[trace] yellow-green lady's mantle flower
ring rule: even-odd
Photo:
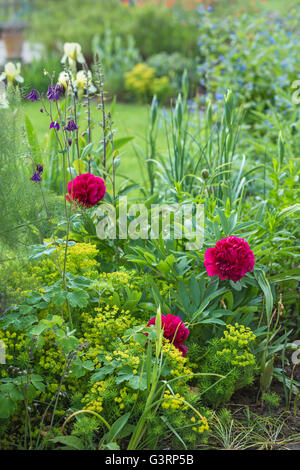
[[[7,81],[8,85],[12,85],[15,82],[22,83],[24,82],[24,78],[20,75],[21,69],[21,64],[19,63],[13,64],[15,63],[9,62],[5,64],[4,71],[0,76],[0,81],[7,79]]]
[[[63,63],[65,63],[68,59],[71,65],[72,65],[77,62],[82,63],[86,62],[82,53],[80,44],[76,43],[68,43],[68,42],[64,44],[64,54],[61,61]]]

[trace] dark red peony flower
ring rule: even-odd
[[[66,196],[67,200],[71,201],[72,200],[83,206],[87,207],[91,207],[95,205],[104,198],[106,190],[105,184],[102,178],[94,176],[93,174],[87,173],[78,176],[73,180],[69,182],[67,187],[69,195]]]
[[[189,330],[184,325],[184,324],[180,318],[171,314],[165,316],[161,314],[162,327],[164,330],[163,336],[171,342],[172,342],[175,335],[174,343],[173,341],[174,346],[182,352],[183,356],[185,356],[187,351],[187,347],[182,344],[185,341],[189,334]],[[154,325],[156,320],[156,316],[148,322],[147,326]]]
[[[215,246],[206,250],[204,263],[209,276],[219,276],[222,280],[226,279],[236,282],[242,278],[246,273],[253,270],[255,262],[255,257],[247,242],[243,239],[238,238],[234,236],[229,236],[217,242]]]

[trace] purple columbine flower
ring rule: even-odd
[[[36,170],[33,175],[30,179],[32,181],[37,182],[41,182],[42,180],[40,175],[42,174],[43,170],[43,166],[39,164],[36,166]]]
[[[34,101],[38,101],[39,99],[38,92],[34,89],[32,89],[29,94],[28,94],[26,98],[29,100]]]
[[[58,98],[58,97],[55,90],[56,87],[52,85],[49,85],[47,93],[47,98],[50,100],[57,100]]]
[[[65,128],[64,128],[65,130],[70,132],[74,131],[78,129],[78,127],[74,121],[72,120],[70,120]]]
[[[68,145],[71,146],[72,144],[72,138],[68,138]]]
[[[36,182],[40,182],[42,181],[41,178],[40,174],[37,172],[36,171],[30,179],[32,181]]]
[[[58,131],[59,131],[60,127],[59,123],[56,121],[53,122],[53,120],[50,125],[50,129],[54,128],[55,129]]]
[[[49,85],[47,93],[47,97],[48,99],[53,101],[57,101],[64,90],[62,84],[52,85],[53,84]]]

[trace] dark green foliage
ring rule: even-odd
[[[43,53],[42,57],[39,59],[35,59],[29,64],[25,64],[22,68],[22,75],[24,79],[24,85],[22,88],[22,96],[26,96],[31,89],[35,89],[41,93],[43,92],[46,93],[49,85],[49,77],[42,72],[46,69],[51,75],[54,71],[56,80],[61,70],[61,65],[59,57],[55,54],[47,54]]]
[[[99,428],[100,422],[95,418],[81,415],[75,423],[73,428],[72,435],[78,437],[81,441],[85,450],[95,450],[95,446],[94,441],[96,434]]]
[[[91,59],[91,42],[95,34],[103,35],[106,27],[114,26],[114,32],[118,32],[123,23],[119,19],[120,12],[124,12],[123,8],[119,0],[101,0],[101,2],[96,2],[93,0],[87,0],[83,2],[79,0],[70,0],[66,2],[62,0],[56,0],[49,2],[42,0],[35,1],[35,8],[31,17],[31,33],[33,40],[43,43],[48,49],[56,52],[61,51],[61,45],[65,42],[80,42],[84,51]]]
[[[182,11],[175,13],[170,9],[162,5],[152,4],[147,4],[142,8],[137,8],[132,13],[132,19],[129,23],[129,28],[128,32],[133,35],[139,50],[143,57],[146,58],[154,54],[165,52],[171,54],[175,52],[179,52],[191,57],[196,51],[197,36],[198,32],[197,25],[196,16]]]
[[[31,20],[31,34],[33,39],[44,44],[49,51],[59,51],[63,42],[80,42],[89,61],[92,59],[92,40],[95,35],[103,36],[106,30],[110,28],[114,36],[121,36],[124,40],[129,35],[133,36],[138,49],[144,58],[164,51],[168,53],[179,52],[192,57],[197,51],[197,40],[198,32],[196,14],[180,10],[174,11],[162,5],[149,4],[135,8],[126,7],[118,0],[102,0],[98,2],[87,0],[83,3],[79,0],[69,0],[65,3],[60,0],[53,0],[47,3],[42,0],[38,0],[35,4],[35,8]]]
[[[188,76],[190,91],[189,89],[190,96],[194,96],[197,89],[199,78],[197,71],[197,57],[186,57],[185,53],[176,52],[169,54],[165,52],[160,53],[152,56],[147,60],[147,64],[151,67],[155,68],[157,77],[167,76],[170,80],[171,89],[173,94],[176,95],[182,86],[182,76],[185,69]]]
[[[141,61],[141,58],[135,44],[134,38],[131,36],[124,38],[118,35],[114,35],[111,29],[107,28],[103,36],[96,35],[93,39],[92,44],[92,50],[93,54],[96,54],[100,61],[105,75],[105,89],[109,94],[124,98],[125,86],[125,73],[131,70],[135,64]]]

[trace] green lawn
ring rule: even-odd
[[[142,143],[144,138],[147,125],[148,113],[149,107],[145,105],[126,104],[122,103],[116,105],[114,117],[113,116],[114,126],[117,130],[117,137],[132,135],[136,136],[139,142]],[[27,103],[24,107],[24,113],[28,114],[35,127],[36,130],[40,136],[42,136],[49,132],[49,120],[46,115],[40,112],[40,102],[35,102],[33,103]],[[92,105],[92,117],[96,118],[98,112],[100,121],[100,111],[96,111],[96,106]]]
[[[135,137],[132,141],[122,148],[121,160],[121,164],[118,170],[119,174],[126,176],[142,184],[141,170],[144,166],[143,160],[140,156],[139,161],[135,151],[138,146],[145,151],[148,120],[149,111],[150,107],[146,105],[130,104],[120,103],[116,105],[113,117],[113,126],[116,131],[115,136],[116,139],[129,136]],[[24,106],[24,113],[28,115],[35,128],[41,144],[46,136],[51,132],[49,128],[50,123],[47,115],[40,112],[40,102],[28,103]],[[166,144],[163,135],[163,131],[159,129],[158,136],[158,151],[166,150]],[[92,117],[101,120],[100,110],[96,110],[96,105],[92,105]]]

